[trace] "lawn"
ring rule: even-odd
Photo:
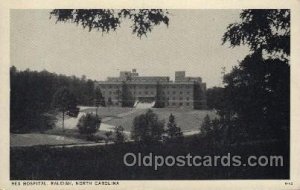
[[[20,135],[12,136],[12,144],[16,146],[24,146],[48,144],[66,144],[81,143],[86,142],[86,137],[80,134],[76,126],[79,118],[85,113],[95,112],[95,108],[91,108],[87,107],[80,110],[80,114],[77,118],[67,117],[66,116],[64,124],[65,132],[62,131],[62,119],[60,118],[56,125],[56,127],[44,132],[44,134],[27,134],[24,136]],[[102,123],[99,131],[94,135],[100,140],[105,138],[105,131],[113,130],[114,126],[123,126],[127,137],[131,130],[134,118],[139,115],[145,113],[149,109],[122,108],[123,107],[100,107],[98,110],[98,115],[100,115],[102,119]],[[153,108],[152,110],[157,114],[160,120],[164,120],[166,125],[171,112],[175,117],[177,125],[181,128],[185,135],[189,135],[191,134],[198,133],[201,124],[204,118],[208,114],[212,118],[217,117],[216,113],[212,111],[202,110],[184,109],[172,108],[161,108],[157,109]],[[65,137],[65,139],[61,138]]]
[[[11,134],[10,137],[10,146],[13,147],[27,146],[46,145],[53,145],[72,144],[81,144],[88,143],[88,142],[82,139],[69,137],[65,136],[58,135],[54,134],[43,134],[35,133],[31,133],[29,134]]]
[[[120,114],[125,113],[133,110],[135,108],[112,107],[99,107],[98,110],[97,114],[102,118],[109,117],[117,117],[119,113]],[[90,108],[84,108],[80,109],[81,112],[86,113],[91,113],[89,112],[95,113],[96,108],[92,108],[88,107]]]
[[[160,108],[158,109],[151,109],[158,115],[159,119],[164,120],[166,124],[171,113],[175,116],[175,117],[178,128],[179,127],[184,131],[191,131],[198,130],[204,118],[207,114],[212,118],[218,117],[214,111],[201,110],[170,108]],[[125,131],[130,131],[132,126],[133,120],[135,117],[146,112],[148,110],[146,109],[137,109],[136,111],[130,114],[123,117],[118,117],[112,118],[112,119],[105,122],[105,123],[116,126],[122,125],[124,127]]]

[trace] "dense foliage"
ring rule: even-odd
[[[289,64],[290,48],[290,10],[243,10],[240,16],[242,22],[230,24],[227,31],[223,37],[223,43],[229,42],[232,47],[243,45],[247,45],[250,49],[250,53],[229,73],[224,76],[224,89],[212,89],[208,93],[215,95],[216,100],[213,101],[209,100],[209,105],[219,111],[220,119],[228,141],[232,141],[238,138],[247,139],[267,139],[272,138],[289,140],[290,94],[290,68]],[[222,93],[222,97],[216,94],[217,90]]]
[[[133,107],[135,102],[134,98],[131,92],[127,83],[123,81],[122,84],[122,91],[120,92],[121,96],[121,101],[122,107]]]
[[[194,82],[193,87],[194,94],[193,92],[194,106],[193,104],[194,109],[206,109],[206,102],[204,102],[202,101],[206,99],[206,94],[202,87],[201,86],[198,82]]]
[[[57,22],[67,22],[69,21],[76,24],[88,29],[90,31],[94,29],[103,32],[101,33],[107,32],[114,31],[121,26],[121,22],[125,19],[127,19],[132,22],[132,33],[137,35],[139,37],[145,36],[153,30],[154,26],[163,23],[168,26],[169,22],[168,13],[166,10],[158,9],[123,9],[119,10],[109,9],[55,9],[51,11],[50,15],[53,16],[57,19]]]
[[[81,134],[91,135],[95,133],[99,130],[101,122],[101,120],[98,116],[91,113],[87,113],[87,114],[81,116],[78,121],[77,126],[78,129]]]
[[[154,107],[157,108],[161,108],[165,107],[166,99],[165,95],[163,91],[163,86],[158,82],[157,81],[156,88],[155,104]]]
[[[213,88],[208,88],[206,92],[207,96],[207,108],[210,109],[214,109],[218,111],[222,110],[224,106],[224,104],[223,102],[225,101],[224,96],[224,88],[220,87],[211,87]]]
[[[114,129],[115,139],[114,137],[114,142],[117,144],[124,143],[126,139],[125,140],[124,128],[121,126],[116,126]]]
[[[94,81],[85,79],[85,77],[79,78],[73,76],[69,77],[64,75],[59,75],[45,71],[40,72],[27,70],[23,71],[16,70],[16,67],[10,67],[10,85],[11,89],[10,106],[10,111],[11,131],[18,132],[16,131],[22,132],[37,129],[42,130],[47,124],[50,128],[53,124],[51,118],[55,120],[54,113],[50,111],[53,110],[51,105],[54,94],[59,88],[65,87],[69,89],[74,95],[78,104],[81,105],[87,105],[91,106],[94,105]]]
[[[166,140],[168,142],[178,142],[183,140],[183,134],[180,127],[178,127],[175,120],[175,116],[171,114],[170,114],[168,123],[167,124],[166,135],[167,133]]]
[[[164,122],[159,120],[157,114],[155,114],[150,108],[146,113],[135,117],[133,123],[131,134],[131,138],[137,142],[148,143],[156,142],[162,140],[162,135],[164,131]]]
[[[75,95],[67,88],[63,87],[61,88],[60,88],[54,93],[52,101],[52,107],[56,109],[62,113],[62,128],[64,132],[64,122],[65,114],[67,113],[73,113],[78,110],[77,105],[77,101]],[[76,116],[77,118],[78,113],[77,111],[75,118]],[[69,114],[71,115],[73,114]]]
[[[223,147],[225,146],[218,147],[208,146],[201,141],[196,141],[192,138],[185,138],[183,143],[154,144],[147,146],[137,143],[131,143],[115,144],[104,146],[81,147],[65,148],[32,147],[24,148],[11,148],[10,153],[10,174],[11,180],[127,180],[151,180],[184,179],[188,180],[207,179],[289,179],[289,158],[287,145],[279,141],[277,142],[245,144],[241,146]],[[152,167],[140,167],[137,163],[135,166],[129,167],[123,163],[124,155],[129,152],[137,155],[139,153],[144,156],[150,153],[166,157],[172,155],[174,156],[179,155],[185,156],[188,154],[201,156],[212,155],[239,155],[244,158],[251,155],[261,156],[280,155],[284,156],[284,167],[251,167],[247,166],[237,167],[231,167],[219,165],[215,167],[193,166],[195,167],[186,166],[180,167],[176,166],[170,167],[166,165],[159,167],[157,171]]]
[[[243,45],[248,45],[252,52],[263,50],[266,54],[273,55],[279,53],[282,58],[288,59],[290,52],[290,10],[286,9],[246,9],[248,10],[243,10],[241,14],[240,13],[241,22],[237,23],[233,23],[228,26],[227,31],[223,37],[223,43],[229,42],[232,47]]]

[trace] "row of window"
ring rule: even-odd
[[[183,102],[176,103],[174,102],[170,104],[168,103],[167,102],[167,106],[171,106],[169,105],[174,106],[183,106],[184,104]],[[188,102],[186,104],[185,102],[186,107],[187,106],[193,105]]]
[[[179,94],[183,94],[185,92],[180,91]],[[188,91],[186,91],[186,94],[190,94],[190,92]],[[176,91],[171,92],[174,94],[176,94]],[[167,94],[170,94],[169,90],[168,92],[167,90]],[[164,93],[164,92],[163,91],[163,93]]]
[[[176,100],[176,97],[171,97],[173,98],[165,97],[167,98],[162,97],[162,98],[167,100],[168,102],[170,99],[174,101]],[[182,100],[181,101],[185,99],[187,101],[191,100],[190,99],[190,97],[182,98],[184,97],[179,97],[178,100]],[[120,96],[115,96],[115,99],[118,99],[119,97]]]
[[[148,94],[152,94],[153,96],[154,92],[153,91],[147,92],[149,91],[143,91],[145,92],[138,91],[136,94],[135,90],[133,93],[134,95],[137,94],[141,95],[142,93],[148,95]],[[107,93],[111,95],[112,94],[119,94],[122,92],[118,91],[106,91],[109,92]],[[166,93],[164,92],[162,92],[163,94],[168,94],[168,95],[172,92],[167,91]],[[179,94],[184,94],[184,92],[180,91]],[[172,94],[176,94],[176,91],[173,91]],[[188,92],[187,90],[186,94],[190,94],[189,90]],[[103,91],[103,95],[104,94],[107,92],[105,91]]]
[[[174,88],[172,89],[179,88],[185,88],[187,89],[192,88],[192,85],[184,85],[186,86],[178,85],[174,85],[168,86],[162,85],[162,88],[165,88],[163,89],[168,88],[166,89],[170,88]],[[142,89],[156,89],[156,86],[143,86],[145,87],[141,86],[137,86],[139,87],[129,85],[128,88],[131,89],[136,89],[136,88],[140,89],[144,88]],[[113,89],[111,88],[119,89],[122,87],[120,86],[110,85],[106,86],[104,85],[99,87],[102,89]]]
[[[117,96],[113,97],[108,97],[108,99],[114,99],[118,100],[121,98]],[[170,101],[170,98],[166,97],[168,98],[164,98],[162,99],[167,101],[165,102],[169,102]],[[184,101],[184,99],[185,98],[179,97],[178,101],[179,100],[180,101]],[[176,101],[176,99],[174,96],[171,100],[172,101]],[[188,96],[185,100],[186,101],[190,101],[190,99]],[[172,102],[175,103],[177,102]]]
[[[186,97],[186,100],[189,101],[191,99],[188,97]],[[185,98],[179,97],[179,100],[183,100]],[[176,98],[174,97],[172,97],[172,100],[176,100]],[[169,97],[167,97],[167,100],[169,100]]]

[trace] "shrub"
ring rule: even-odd
[[[105,141],[106,145],[111,139],[112,134],[113,136],[113,132],[111,131],[106,131],[108,132],[104,132],[106,133],[104,134],[106,138],[105,137]]]
[[[124,128],[121,126],[116,127],[114,128],[115,136],[114,142],[117,144],[120,144],[125,142]]]
[[[95,133],[99,130],[101,122],[101,120],[98,116],[91,113],[90,113],[83,115],[79,120],[77,125],[77,129],[78,127],[80,133],[83,134],[91,135]]]
[[[161,140],[162,139],[162,135],[164,131],[164,122],[158,119],[158,115],[153,112],[153,111],[149,109],[146,113],[135,117],[133,123],[132,131],[131,136],[134,141],[141,142],[149,143],[150,142],[156,142]]]
[[[175,120],[175,116],[171,114],[170,114],[169,118],[169,122],[167,124],[166,135],[167,133],[166,140],[168,142],[178,142],[183,140],[183,134],[180,127],[177,127],[176,121]]]

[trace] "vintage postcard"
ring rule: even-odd
[[[38,0],[18,1],[17,0],[0,2],[0,48],[1,52],[0,77],[1,161],[0,190],[17,189],[209,189],[300,189],[299,108],[299,67],[300,1],[295,0],[287,1],[206,1],[202,0],[178,1],[165,0],[161,1],[72,1]]]

